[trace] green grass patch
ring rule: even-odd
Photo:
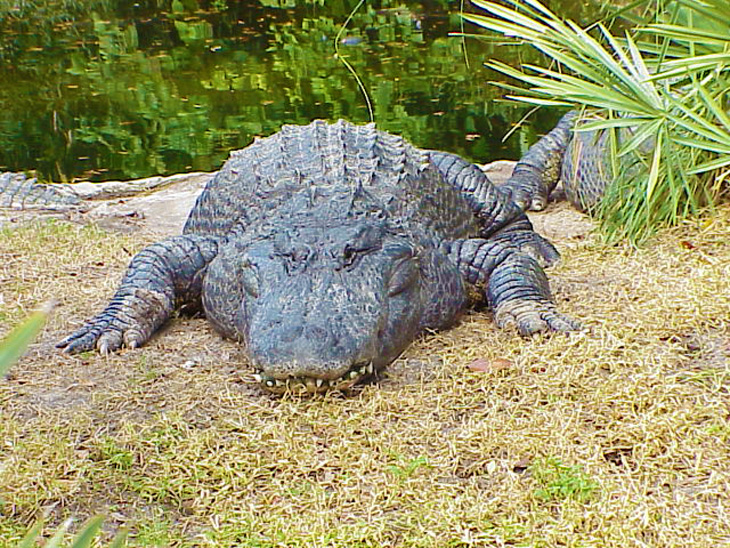
[[[598,489],[598,483],[586,474],[581,466],[571,466],[563,464],[557,457],[547,457],[534,461],[529,469],[538,486],[534,492],[536,498],[545,502],[567,500],[575,500],[579,502],[585,502],[591,499],[596,493]]]

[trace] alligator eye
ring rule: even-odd
[[[397,264],[394,271],[391,276],[389,283],[388,295],[391,297],[395,296],[405,291],[415,285],[417,281],[419,270],[416,263],[413,259],[406,259]]]
[[[260,289],[260,283],[257,271],[251,261],[245,260],[241,266],[240,277],[243,288],[246,292],[246,293],[255,298],[259,297]]]

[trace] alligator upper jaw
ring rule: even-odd
[[[281,379],[266,374],[263,370],[259,370],[254,376],[264,389],[270,392],[278,394],[290,393],[297,394],[310,394],[321,393],[332,390],[346,390],[367,377],[372,376],[375,372],[373,361],[353,366],[338,378],[328,379],[305,376],[289,377]]]

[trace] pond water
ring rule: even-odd
[[[452,151],[478,162],[518,157],[534,130],[528,126],[503,143],[504,135],[526,110],[497,100],[501,92],[487,82],[498,77],[481,66],[488,56],[514,62],[526,51],[494,42],[448,36],[460,28],[460,1],[434,0],[411,2],[388,0],[363,2],[337,41],[339,30],[357,3],[349,0],[153,0],[134,2],[111,0],[20,2],[0,1],[0,170],[36,170],[43,178],[56,181],[125,179],[188,171],[210,171],[218,168],[232,149],[245,147],[254,137],[272,134],[285,123],[306,123],[316,118],[369,122],[370,114],[363,93],[341,59],[351,64],[367,93],[378,128],[402,135],[418,146]],[[542,112],[532,117],[536,131],[542,131],[556,120],[556,113]],[[573,18],[585,17],[591,6],[567,0]]]

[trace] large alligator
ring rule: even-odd
[[[535,232],[521,208],[472,164],[453,154],[416,149],[401,138],[366,126],[316,121],[306,126],[284,126],[280,132],[235,152],[200,195],[180,235],[149,246],[134,257],[116,293],[105,310],[58,344],[70,353],[96,348],[102,352],[143,345],[178,307],[202,307],[209,321],[225,336],[241,341],[264,387],[277,393],[288,389],[314,392],[332,388],[345,388],[389,365],[422,330],[449,327],[470,303],[475,292],[491,306],[498,326],[514,325],[523,336],[542,331],[571,331],[579,325],[556,310],[541,262],[550,264],[559,257],[553,246]]]

